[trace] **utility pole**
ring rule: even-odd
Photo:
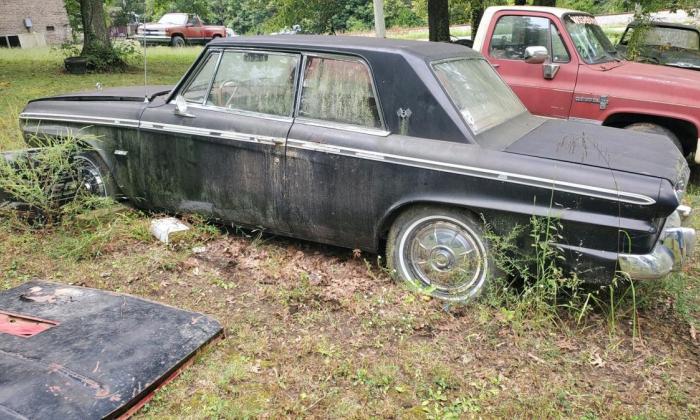
[[[381,38],[385,38],[386,36],[385,24],[384,11],[384,0],[373,0],[374,10],[375,31],[376,37]]]

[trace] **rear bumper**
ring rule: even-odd
[[[650,254],[619,254],[618,259],[619,269],[632,279],[639,280],[657,279],[663,277],[671,272],[680,270],[693,254],[698,236],[693,228],[681,227],[681,220],[690,215],[691,210],[687,207],[681,206],[667,221],[655,247]]]

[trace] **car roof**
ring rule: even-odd
[[[310,35],[275,35],[273,36],[244,36],[233,38],[219,38],[210,42],[209,46],[228,46],[250,48],[270,48],[286,50],[300,50],[331,53],[348,53],[363,56],[367,53],[388,53],[421,58],[428,60],[456,57],[480,58],[480,54],[468,48],[461,45],[443,42],[433,42],[390,39],[360,36]]]

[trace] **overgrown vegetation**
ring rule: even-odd
[[[228,338],[206,350],[183,375],[164,389],[138,416],[143,418],[352,417],[456,418],[461,417],[585,417],[664,418],[700,416],[700,374],[697,332],[700,320],[700,266],[696,261],[684,271],[662,281],[638,283],[572,295],[566,278],[549,263],[559,258],[551,245],[557,234],[557,220],[537,219],[520,231],[536,249],[534,263],[519,269],[533,280],[528,287],[498,288],[480,302],[453,308],[398,285],[368,256],[346,250],[256,234],[247,236],[209,224],[197,217],[188,218],[193,231],[176,244],[164,246],[149,235],[150,216],[126,207],[96,204],[97,210],[63,218],[50,229],[25,229],[6,217],[0,219],[0,289],[10,288],[34,277],[127,293],[209,314],[222,321]],[[28,99],[62,92],[92,89],[97,81],[107,86],[143,84],[143,73],[71,76],[61,72],[60,56],[54,51],[0,51],[0,73],[8,77],[0,82],[0,150],[23,148],[16,117]],[[152,83],[174,83],[200,50],[155,48],[149,52]],[[700,207],[697,178],[689,193],[690,205]],[[516,259],[501,268],[516,268],[523,264]],[[503,237],[504,250],[514,242]],[[700,228],[697,216],[691,223]]]

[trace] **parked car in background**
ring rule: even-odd
[[[206,217],[307,240],[376,252],[385,249],[388,266],[403,280],[420,285],[439,298],[461,302],[479,294],[497,269],[490,237],[508,235],[519,226],[528,225],[533,217],[556,217],[561,225],[555,245],[561,251],[563,268],[590,282],[607,283],[620,270],[637,279],[659,278],[681,267],[694,248],[695,230],[679,226],[691,210],[681,205],[689,176],[689,167],[680,152],[664,137],[581,123],[533,116],[481,55],[459,45],[361,37],[279,36],[227,38],[211,42],[178,85],[170,89],[151,87],[145,104],[143,88],[136,87],[45,98],[30,102],[20,115],[21,126],[29,142],[36,133],[54,137],[72,133],[90,143],[96,151],[80,156],[86,178],[79,183],[102,195],[124,196],[141,209],[199,213]],[[5,155],[16,159],[20,152]]]
[[[618,53],[592,15],[578,11],[559,8],[527,6],[487,7],[473,42],[473,48],[484,55],[525,104],[532,113],[544,116],[584,121],[595,124],[666,135],[685,156],[695,152],[695,160],[700,164],[700,73],[681,69],[626,61]]]
[[[695,26],[654,21],[646,23],[635,21],[628,25],[617,46],[617,50],[624,56],[628,56],[628,49],[634,33],[641,31],[639,43],[635,48],[636,61],[658,64],[695,70],[700,70],[700,30]]]
[[[205,25],[197,15],[182,13],[167,13],[161,17],[157,23],[148,23],[140,25],[137,29],[136,39],[142,42],[162,44],[168,44],[175,47],[181,47],[190,44],[204,44],[216,38],[227,36],[226,27],[215,25]]]

